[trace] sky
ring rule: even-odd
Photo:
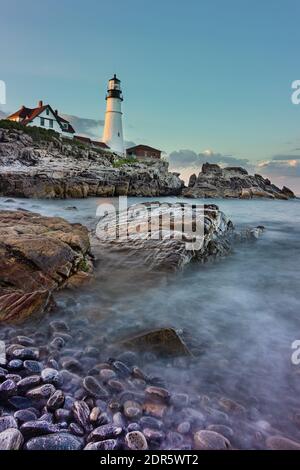
[[[3,113],[17,110],[23,104],[32,108],[40,98],[62,113],[71,116],[79,131],[101,138],[105,111],[105,96],[107,81],[115,72],[121,80],[123,92],[124,134],[127,142],[148,144],[161,149],[170,157],[171,167],[182,169],[185,174],[200,170],[203,158],[211,159],[223,165],[235,163],[268,176],[277,184],[288,184],[300,194],[300,105],[291,103],[292,81],[300,79],[298,46],[300,42],[300,0],[113,0],[46,0],[8,1],[0,0],[0,79],[6,82],[7,102],[0,107]]]

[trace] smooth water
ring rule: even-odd
[[[90,287],[71,294],[75,302],[72,308],[76,318],[88,318],[94,343],[98,335],[105,338],[108,350],[115,339],[143,329],[161,326],[170,326],[182,331],[197,353],[195,358],[186,360],[164,360],[148,357],[146,368],[164,377],[169,385],[194,397],[194,403],[205,400],[215,405],[223,396],[234,400],[246,408],[243,413],[230,416],[229,424],[224,416],[212,423],[230,425],[235,432],[235,446],[245,448],[264,447],[264,435],[280,434],[300,441],[300,367],[291,363],[291,343],[300,337],[300,200],[282,201],[256,200],[208,200],[219,206],[237,227],[264,225],[266,230],[261,238],[255,242],[237,245],[229,256],[213,263],[188,265],[182,272],[170,274],[148,274],[144,266],[136,266],[114,269],[114,258],[96,265],[96,281]],[[104,200],[95,198],[81,200],[45,201],[20,199],[8,203],[1,197],[0,209],[24,208],[44,214],[61,216],[73,222],[79,222],[90,226],[94,226],[97,204]],[[70,292],[58,294],[58,301],[67,316]],[[129,203],[143,202],[148,199],[129,198]],[[165,201],[179,201],[179,198],[160,198]],[[77,210],[66,209],[75,206]]]

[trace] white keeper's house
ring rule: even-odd
[[[53,110],[53,108],[48,104],[44,105],[43,101],[39,101],[37,108],[29,108],[22,106],[19,110],[12,114],[5,118],[6,119],[17,122],[23,125],[30,126],[35,126],[40,127],[46,129],[51,129],[57,132],[66,137],[72,138],[75,131],[71,124],[67,120],[63,118],[59,115],[57,110]]]

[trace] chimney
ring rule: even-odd
[[[58,110],[56,108],[55,113],[57,116],[58,114]]]
[[[42,107],[43,106],[43,102],[41,99],[38,103],[38,107]]]

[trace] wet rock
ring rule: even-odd
[[[277,450],[300,450],[300,442],[298,442],[280,435],[274,435],[276,436],[271,436],[267,438],[266,442],[266,446],[268,449]]]
[[[168,402],[170,398],[170,393],[165,388],[152,386],[148,386],[145,390],[146,398],[151,399],[149,400],[157,401]]]
[[[171,395],[170,403],[179,409],[182,408],[187,407],[189,403],[189,397],[187,394],[181,393],[175,393]]]
[[[82,366],[78,360],[71,358],[66,358],[61,361],[62,367],[67,370],[74,373],[80,373],[82,370]]]
[[[25,446],[27,450],[78,450],[82,447],[82,443],[81,439],[70,434],[64,433],[59,433],[53,434],[33,438],[28,441]]]
[[[114,379],[116,377],[116,373],[113,370],[109,369],[102,369],[101,371],[100,369],[99,375],[102,381],[106,382],[111,379]]]
[[[139,419],[139,418],[142,414],[142,408],[139,403],[136,402],[131,400],[129,400],[125,402],[123,406],[124,408],[124,414],[128,419],[135,420]]]
[[[131,370],[123,362],[119,361],[116,361],[112,363],[114,368],[117,372],[120,377],[127,377],[131,374]]]
[[[5,400],[12,396],[16,394],[17,390],[17,385],[13,380],[9,379],[7,380],[5,380],[0,386],[0,399]]]
[[[13,358],[16,359],[21,359],[22,361],[27,360],[34,360],[38,359],[38,352],[35,350],[28,348],[23,348],[21,349],[15,349],[13,353]]]
[[[232,438],[234,434],[233,430],[228,426],[220,424],[212,424],[207,427],[208,430],[213,431],[222,435],[228,439]]]
[[[91,411],[89,418],[92,423],[97,423],[101,414],[101,411],[99,407],[94,407]]]
[[[23,361],[18,359],[14,359],[10,361],[9,362],[7,366],[9,370],[14,371],[19,371],[23,366]]]
[[[16,396],[13,397],[8,399],[8,402],[13,409],[20,410],[32,407],[33,405],[33,401],[28,398],[21,396],[16,395]]]
[[[159,328],[161,329],[152,330],[124,339],[119,343],[125,347],[143,351],[148,350],[162,356],[177,356],[179,355],[190,356],[191,354],[184,342],[173,328]]]
[[[24,439],[21,433],[18,429],[10,428],[0,432],[0,450],[17,450],[21,449],[24,441]]]
[[[189,433],[191,428],[191,424],[187,421],[184,421],[178,425],[177,430],[180,434],[187,434]]]
[[[203,450],[225,450],[230,448],[230,444],[229,440],[217,432],[204,430],[199,430],[194,435],[194,444],[196,449]]]
[[[53,333],[58,332],[65,332],[65,333],[69,332],[69,328],[65,321],[61,320],[55,320],[49,323],[51,324],[49,325],[50,329]]]
[[[104,398],[108,396],[108,394],[106,390],[101,386],[93,376],[88,376],[84,378],[83,382],[83,386],[86,391],[91,395],[98,398]]]
[[[58,408],[60,409],[56,409],[54,413],[56,421],[61,423],[65,422],[69,422],[72,418],[72,412],[63,408]]]
[[[125,443],[128,449],[133,450],[147,450],[148,448],[148,444],[146,439],[143,433],[139,431],[131,431],[133,432],[128,432],[125,437]]]
[[[10,374],[7,374],[6,377],[7,380],[11,380],[15,382],[17,384],[21,381],[22,377],[20,375],[16,374],[12,374],[14,373]]]
[[[26,439],[37,436],[44,435],[45,435],[58,432],[59,428],[55,425],[47,421],[35,420],[34,421],[30,421],[26,422],[21,426],[20,430],[25,438]]]
[[[183,436],[177,432],[169,431],[166,436],[166,442],[167,448],[171,450],[176,449],[181,449],[181,447],[183,443]]]
[[[18,428],[17,422],[14,417],[7,415],[9,416],[4,416],[0,417],[0,432],[7,430],[5,429],[14,428]]]
[[[89,420],[90,410],[87,404],[83,401],[75,401],[72,408],[72,412],[75,420],[78,424],[84,428],[88,427],[89,425]]]
[[[19,394],[20,393],[24,393],[33,388],[34,388],[39,385],[41,380],[39,375],[34,375],[26,377],[25,378],[19,381],[17,385]]]
[[[149,402],[145,402],[143,406],[143,409],[145,413],[146,414],[160,419],[164,417],[167,410],[167,406],[162,404]]]
[[[29,347],[34,345],[34,340],[32,338],[25,336],[17,336],[15,339],[15,341],[16,343],[26,347]]]
[[[64,393],[60,390],[56,390],[53,394],[48,400],[46,405],[48,410],[53,411],[57,409],[62,407],[64,404],[65,398]]]
[[[34,412],[28,409],[24,409],[26,410],[19,410],[14,413],[14,417],[20,425],[21,424],[22,424],[29,421],[33,421],[37,418]]]
[[[46,368],[41,371],[41,378],[44,383],[48,383],[58,386],[62,385],[62,378],[58,371],[56,369],[50,368]]]
[[[228,413],[243,414],[247,413],[246,412],[246,411],[245,407],[244,407],[235,401],[226,397],[222,397],[219,401],[220,406]]]
[[[143,428],[151,428],[161,430],[163,427],[163,422],[151,416],[142,416],[140,420],[139,421],[140,426]]]
[[[143,433],[148,443],[151,443],[156,445],[161,443],[163,441],[164,437],[164,433],[160,431],[153,429],[149,428],[145,428],[144,430],[143,428]]]
[[[133,423],[129,423],[127,427],[127,432],[138,431],[142,430],[141,429],[141,426],[137,423],[135,422],[131,422]]]
[[[40,373],[42,369],[42,365],[40,362],[33,360],[25,360],[24,363],[24,367],[29,373],[38,374]]]
[[[83,450],[115,450],[119,448],[119,444],[117,440],[115,439],[108,439],[106,440],[105,440],[97,442],[91,442],[85,446]]]
[[[51,384],[47,384],[40,386],[33,389],[29,390],[26,394],[27,397],[33,399],[47,399],[52,395],[55,393],[55,387]]]
[[[43,414],[38,418],[40,422],[41,421],[47,421],[48,423],[52,423],[54,422],[54,418],[52,413],[47,412]]]
[[[110,390],[111,390],[118,393],[123,391],[125,388],[125,386],[121,381],[113,379],[110,379],[107,383],[108,386]]]
[[[83,428],[79,425],[77,423],[72,422],[69,426],[69,431],[73,434],[80,437],[83,436],[84,436],[85,432]]]
[[[53,348],[57,349],[61,349],[65,346],[65,342],[64,339],[59,336],[57,337],[55,337],[50,343],[50,347]]]
[[[88,437],[88,442],[93,442],[97,441],[110,439],[118,436],[122,434],[123,430],[121,427],[116,426],[112,424],[106,424],[96,428],[92,431]]]

